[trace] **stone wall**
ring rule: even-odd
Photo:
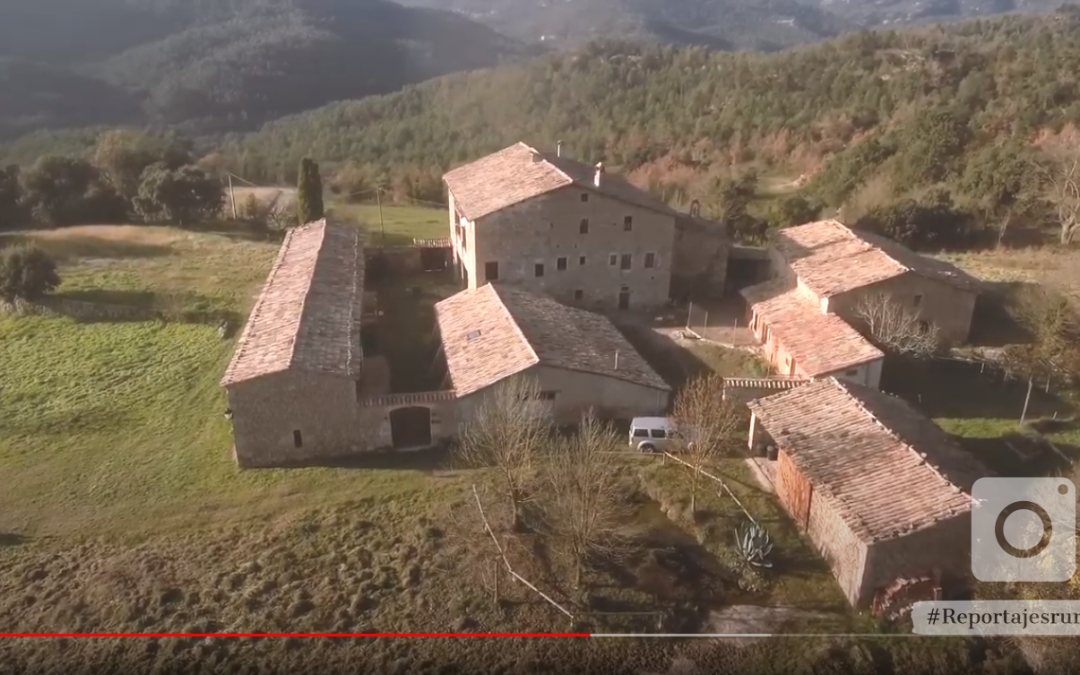
[[[971,524],[970,511],[947,520],[940,521],[926,528],[907,535],[875,543],[870,548],[860,597],[867,601],[899,578],[914,578],[932,575],[940,569],[944,583],[964,583],[970,578],[971,562]]]
[[[499,281],[522,284],[547,293],[564,302],[594,309],[615,309],[622,289],[628,289],[630,309],[663,307],[669,299],[674,243],[674,216],[630,204],[578,186],[569,186],[510,207],[480,219],[475,223],[462,218],[460,229],[452,223],[453,244],[460,271],[469,288],[477,288],[488,282],[485,270],[486,263],[497,263]],[[622,255],[630,255],[630,270],[622,269]],[[587,233],[581,233],[582,221],[588,219]],[[543,276],[537,276],[537,265],[543,265]],[[627,216],[631,219],[629,232],[624,228]],[[647,255],[654,264],[645,268]],[[451,218],[453,222],[453,203],[451,199]]]
[[[130,321],[153,320],[161,317],[161,313],[149,308],[125,305],[85,301],[54,297],[47,297],[35,303],[17,300],[13,303],[0,302],[0,310],[11,313],[57,315],[68,316],[84,321]]]
[[[682,215],[676,221],[674,248],[674,259],[672,267],[672,295],[677,298],[702,299],[718,299],[724,296],[731,244],[731,239],[727,229],[723,224]]]
[[[827,310],[843,318],[854,326],[861,327],[863,323],[857,315],[857,308],[861,298],[880,293],[888,296],[901,305],[915,312],[920,320],[927,321],[937,326],[943,343],[947,345],[964,343],[968,338],[971,328],[977,296],[974,292],[963,290],[953,285],[911,272],[888,280],[831,297],[827,303]],[[916,295],[920,299],[916,307]]]
[[[438,445],[457,436],[459,432],[458,421],[457,399],[452,391],[435,391],[431,392],[390,394],[368,398],[359,402],[359,406],[368,412],[368,416],[372,423],[372,437],[377,448],[382,449],[390,449],[394,447],[394,432],[391,415],[396,410],[403,408],[426,408],[430,410],[430,431],[431,441],[428,447]],[[408,449],[421,449],[418,445]]]

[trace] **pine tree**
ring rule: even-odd
[[[323,192],[318,164],[305,157],[301,162],[299,173],[297,199],[297,209],[300,226],[324,218]]]

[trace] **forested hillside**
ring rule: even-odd
[[[731,167],[752,165],[792,175],[814,174],[814,190],[827,202],[838,206],[869,181],[885,194],[900,195],[945,181],[957,190],[972,161],[1011,162],[1040,132],[1080,121],[1076,63],[1080,63],[1080,13],[1075,8],[1046,17],[1009,17],[931,28],[862,33],[820,45],[774,55],[713,53],[700,48],[642,47],[626,44],[594,44],[572,55],[547,57],[532,63],[440,78],[389,96],[338,104],[271,123],[254,135],[231,139],[220,148],[228,166],[252,180],[289,180],[302,155],[345,164],[352,175],[378,175],[390,167],[410,167],[415,176],[432,174],[520,139],[549,148],[561,138],[568,153],[587,161],[603,160],[686,192],[700,175],[721,175]]]
[[[0,140],[36,130],[100,124],[163,124],[198,132],[253,128],[257,123],[335,101],[394,91],[402,86],[446,73],[494,65],[504,59],[537,52],[454,13],[404,7],[385,0],[59,0],[7,0],[0,4]]]

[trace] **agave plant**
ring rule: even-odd
[[[756,523],[751,523],[744,531],[736,533],[737,546],[740,554],[745,562],[754,567],[771,568],[773,563],[768,559],[773,547],[767,531]]]

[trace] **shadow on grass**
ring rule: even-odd
[[[366,470],[406,470],[430,474],[461,469],[455,463],[451,454],[444,446],[416,451],[404,451],[383,450],[334,458],[320,459],[290,464],[292,468],[311,468],[315,467]]]
[[[27,543],[31,540],[23,535],[7,532],[0,532],[0,548],[13,547],[19,546]]]
[[[1035,338],[1016,318],[1010,306],[1021,294],[1032,288],[1040,288],[1038,284],[1023,282],[986,282],[987,290],[977,297],[969,340],[974,347],[1001,347],[1013,344],[1028,344]]]
[[[35,236],[25,233],[12,233],[0,235],[0,248],[22,244],[34,244],[59,261],[64,261],[82,258],[102,259],[148,258],[169,256],[174,253],[168,244],[157,244],[119,238],[99,237],[77,234],[58,236]],[[64,230],[49,230],[50,233],[62,234]]]
[[[1028,381],[1004,380],[1000,373],[980,372],[980,365],[949,361],[941,361],[913,363],[899,359],[886,361],[881,384],[882,390],[899,396],[932,418],[1006,420],[1020,420],[1028,390]],[[1052,417],[1056,414],[1070,415],[1073,407],[1068,401],[1036,383],[1033,388],[1027,411],[1027,418]]]
[[[1076,462],[1080,460],[1080,446],[1066,443],[1053,443],[1044,439],[1035,438],[1016,432],[992,438],[979,438],[953,437],[954,441],[977,457],[985,466],[997,475],[1013,477],[1031,477],[1050,476],[1070,473]]]
[[[631,345],[662,378],[674,389],[678,389],[689,379],[711,371],[709,364],[670,337],[654,330],[651,326],[640,323],[621,320],[616,322],[617,327]]]
[[[378,296],[378,304],[383,313],[378,322],[375,334],[378,352],[389,361],[391,377],[391,393],[401,393],[431,391],[441,387],[446,376],[446,369],[435,319],[434,304],[459,290],[452,274],[447,272],[431,272],[403,275],[384,274],[373,286]]]
[[[223,337],[230,337],[244,319],[234,310],[222,308],[209,298],[198,293],[157,293],[150,291],[142,291],[111,289],[84,289],[63,291],[46,297],[42,304],[53,311],[72,318],[81,323],[117,323],[153,320],[200,325],[227,325],[228,329]]]

